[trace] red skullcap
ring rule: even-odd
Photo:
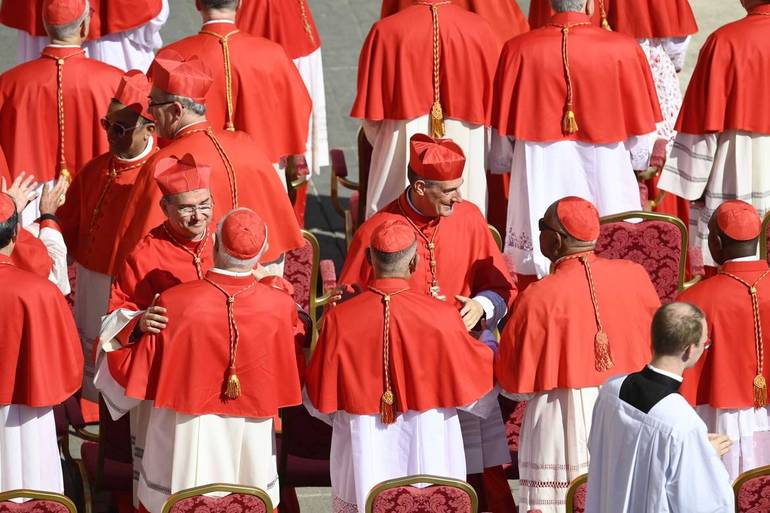
[[[43,5],[43,11],[42,13],[44,22],[49,25],[66,25],[74,22],[84,14],[86,9],[86,0],[46,0]]]
[[[199,103],[204,103],[206,95],[213,83],[212,75],[207,65],[196,55],[186,58],[174,50],[166,50],[157,56],[152,65],[149,74],[154,86],[170,94],[190,98]]]
[[[146,75],[138,70],[130,70],[123,76],[114,96],[114,99],[141,116],[151,120],[154,120],[148,109],[151,85]]]
[[[0,193],[0,223],[4,223],[9,220],[16,210],[14,201],[12,199],[8,194],[4,193]]]
[[[599,214],[595,206],[590,202],[584,199],[574,196],[570,196],[559,200],[556,210],[560,223],[567,233],[574,238],[580,241],[594,241],[598,239],[600,230]]]
[[[408,249],[414,244],[416,237],[413,229],[405,223],[399,220],[389,220],[378,226],[372,234],[371,239],[370,246],[376,250],[383,253],[394,253]]]
[[[449,139],[435,139],[424,134],[415,134],[410,141],[410,160],[409,165],[416,175],[429,180],[440,181],[456,180],[462,177],[465,164],[465,157],[461,148],[455,143]]]
[[[208,189],[210,186],[210,179],[212,170],[210,166],[203,164],[198,164],[192,154],[187,153],[180,159],[174,156],[161,159],[155,167],[155,173],[154,177],[159,188],[164,196],[182,193],[200,189]]]
[[[267,227],[262,218],[252,210],[244,208],[240,208],[228,214],[222,224],[221,231],[221,242],[226,253],[239,260],[248,260],[258,256],[264,246],[267,235]]]
[[[762,221],[757,211],[749,204],[743,201],[737,200],[729,200],[720,205],[716,211],[717,221],[717,225],[722,232],[731,239],[737,241],[748,241],[759,237],[761,233]]]

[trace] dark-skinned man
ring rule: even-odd
[[[365,256],[373,231],[383,223],[395,219],[409,224],[417,238],[418,264],[409,281],[413,288],[455,306],[468,330],[494,331],[516,295],[515,285],[481,212],[473,203],[465,201],[460,192],[466,159],[462,149],[450,139],[434,139],[421,133],[411,137],[408,175],[410,184],[399,197],[369,219],[358,229],[349,249],[339,282],[363,289],[372,277],[372,269]],[[514,507],[501,465],[507,463],[510,457],[504,435],[502,416],[498,413],[483,420],[461,412],[466,448],[468,475],[484,474],[484,493],[493,512],[507,511]]]
[[[734,446],[722,458],[732,481],[741,473],[770,463],[770,431],[767,395],[767,380],[770,376],[770,281],[766,278],[770,271],[767,262],[756,257],[761,231],[761,218],[750,204],[737,200],[730,200],[720,205],[710,219],[708,243],[712,258],[719,266],[716,275],[694,286],[681,294],[678,299],[697,305],[705,312],[712,348],[691,371],[686,372],[682,393],[694,406],[710,431],[722,433],[730,437]]]
[[[552,263],[551,275],[531,285],[518,296],[502,336],[496,362],[496,377],[502,388],[516,400],[528,399],[519,445],[519,466],[521,479],[520,506],[523,511],[540,510],[544,513],[559,513],[564,510],[566,490],[573,479],[588,471],[589,458],[587,444],[592,409],[600,386],[611,375],[634,372],[650,360],[649,329],[651,319],[660,302],[646,271],[640,265],[624,260],[609,260],[596,256],[594,251],[599,232],[599,215],[595,206],[583,198],[567,197],[552,203],[539,222],[541,251]]]

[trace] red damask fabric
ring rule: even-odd
[[[309,311],[309,306],[311,286],[311,277],[313,261],[313,249],[310,243],[306,241],[304,246],[287,252],[285,257],[284,278],[291,283],[294,288],[293,296],[295,302],[301,306],[305,311]]]
[[[215,497],[197,496],[182,500],[173,505],[169,513],[266,513],[266,508],[265,504],[259,497],[246,494],[235,493],[219,498]]]
[[[19,504],[8,501],[0,503],[0,513],[69,513],[69,510],[63,504],[52,501],[40,500],[32,500]]]
[[[432,486],[425,488],[417,488],[409,486],[405,486],[387,490],[377,495],[373,503],[373,513],[472,513],[471,497],[464,490],[448,486]]]
[[[750,480],[744,483],[739,490],[737,498],[737,513],[770,513],[770,475],[763,475]]]
[[[587,483],[582,483],[577,489],[575,493],[572,511],[567,513],[585,513],[586,509],[587,489]]]

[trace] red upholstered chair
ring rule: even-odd
[[[526,406],[526,401],[520,402],[516,402],[500,394],[498,399],[504,421],[506,433],[506,438],[512,462],[506,469],[507,478],[513,480],[519,479],[518,456],[518,449],[522,423]]]
[[[417,475],[389,480],[376,485],[368,494],[365,513],[477,513],[478,507],[478,498],[472,487],[466,482],[448,478],[425,475]],[[427,484],[427,487],[417,487],[416,484]]]
[[[585,513],[586,509],[587,493],[587,485],[588,475],[584,474],[572,481],[567,491],[566,500],[566,513]]]
[[[768,246],[770,242],[770,237],[768,237],[768,231],[770,228],[770,211],[765,216],[763,220],[761,237],[760,238],[760,258],[767,260],[770,252]]]
[[[360,210],[360,189],[359,184],[353,181],[348,178],[348,170],[345,155],[343,149],[330,149],[331,172],[331,191],[330,196],[332,205],[335,210],[344,220],[344,224],[346,243],[348,246],[352,239],[354,233],[360,224],[362,218]],[[340,187],[350,190],[349,207],[346,209],[342,204],[340,200]]]
[[[642,265],[648,273],[662,302],[667,303],[674,300],[678,292],[699,281],[701,277],[697,276],[689,282],[685,283],[685,277],[687,261],[688,236],[687,229],[681,220],[673,216],[651,212],[631,211],[601,218],[601,230],[595,252],[604,258],[617,259],[627,259]],[[633,220],[640,222],[629,222]]]
[[[736,480],[733,486],[735,495],[736,513],[770,513],[770,466],[764,466],[746,472],[740,475]]]
[[[170,496],[163,507],[162,513],[272,513],[273,508],[271,500],[267,493],[258,488],[238,485],[220,484],[210,484],[181,491]],[[223,496],[219,496],[223,493],[227,494]],[[207,494],[218,494],[213,496]]]
[[[0,493],[0,513],[78,513],[75,504],[67,497],[63,495],[55,493],[22,489]],[[28,499],[24,502],[13,502],[12,499]]]

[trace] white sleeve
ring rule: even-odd
[[[671,513],[731,513],[735,511],[734,496],[727,471],[708,440],[704,425],[703,429],[692,429],[681,438],[672,441],[671,459],[667,476],[666,491]]]
[[[370,145],[374,146],[379,134],[380,129],[383,123],[380,121],[372,121],[364,119],[362,125],[364,132],[366,138]]]
[[[511,138],[501,134],[495,129],[491,129],[491,135],[490,150],[487,157],[487,169],[494,174],[505,174],[511,172],[514,152],[514,147],[515,141]]]
[[[109,370],[107,354],[102,351],[97,359],[97,364],[94,379],[94,384],[101,394],[113,420],[118,420],[136,406],[141,403],[141,400],[130,398],[125,395],[125,390],[111,375]]]
[[[45,245],[49,255],[52,259],[53,265],[49,278],[61,291],[64,295],[68,295],[71,291],[68,272],[66,244],[60,231],[49,227],[45,227],[40,230],[39,237],[40,241]]]
[[[650,159],[657,135],[657,127],[656,131],[643,135],[630,137],[626,143],[626,146],[630,154],[632,167],[636,171],[641,171],[646,170],[649,166]]]
[[[499,411],[498,395],[501,393],[499,387],[495,386],[491,391],[476,401],[465,406],[459,407],[458,410],[464,411],[482,419],[486,419],[496,411]]]
[[[658,186],[661,189],[685,199],[692,201],[700,199],[703,195],[708,183],[717,149],[718,141],[718,134],[696,135],[679,133],[676,137],[670,156],[661,174]]]

